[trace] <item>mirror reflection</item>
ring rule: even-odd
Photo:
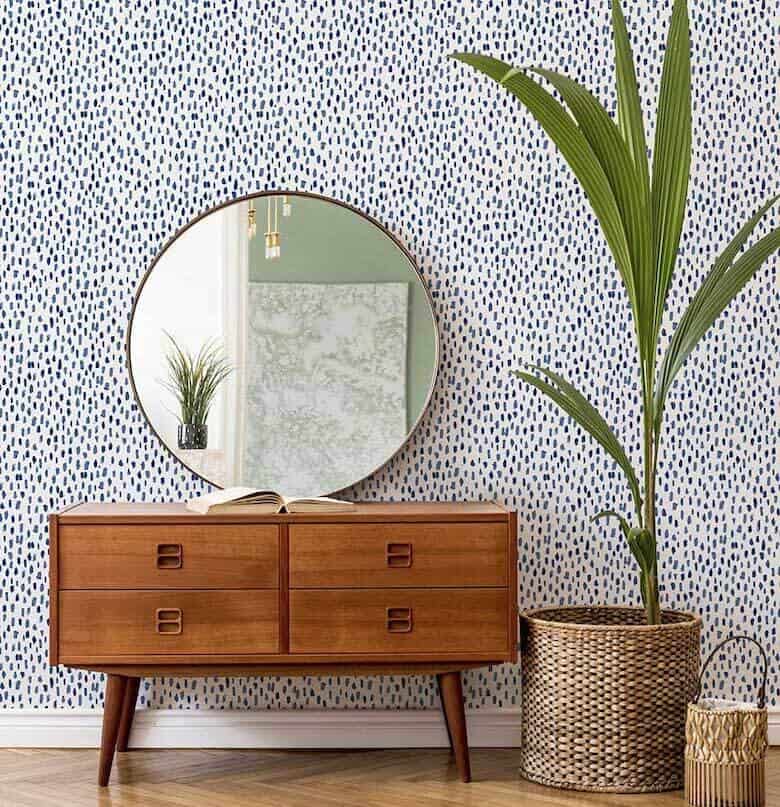
[[[438,365],[438,335],[428,293],[410,257],[392,236],[371,220],[345,205],[319,197],[291,193],[259,196],[222,207],[197,220],[168,245],[147,274],[136,300],[128,338],[131,375],[139,404],[159,438],[189,468],[220,487],[244,485],[296,496],[326,495],[346,488],[378,469],[403,445],[427,406]]]

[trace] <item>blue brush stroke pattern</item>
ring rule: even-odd
[[[422,0],[413,4],[362,3],[350,0],[237,3],[173,0],[164,4],[18,1],[7,3],[0,28],[3,65],[0,167],[4,176],[0,350],[0,525],[0,708],[83,707],[102,703],[102,676],[48,666],[47,513],[78,500],[177,500],[204,492],[204,485],[172,460],[155,438],[133,401],[122,351],[134,293],[146,268],[170,235],[204,209],[258,189],[285,188],[317,192],[354,204],[387,225],[416,255],[432,293],[442,332],[442,372],[427,416],[403,453],[353,492],[364,499],[498,499],[520,512],[520,604],[632,602],[638,597],[630,555],[616,528],[588,520],[602,506],[629,507],[620,474],[588,438],[547,402],[509,376],[524,357],[558,369],[591,394],[636,459],[639,454],[635,367],[625,295],[584,196],[536,123],[507,94],[444,56],[460,49],[486,52],[520,65],[539,63],[581,79],[615,110],[608,3],[567,0]],[[662,595],[667,606],[692,609],[704,616],[704,650],[734,631],[755,634],[771,651],[771,703],[778,704],[778,503],[780,488],[777,421],[780,302],[775,263],[763,270],[697,350],[670,398],[659,494]],[[689,211],[664,339],[714,256],[761,201],[777,190],[779,140],[776,101],[777,18],[766,0],[693,0],[694,138]],[[145,680],[141,702],[161,708],[427,707],[437,704],[436,689],[430,678]],[[645,109],[654,111],[670,3],[625,0]],[[470,707],[507,707],[518,704],[519,670],[508,666],[466,673],[465,690]],[[755,663],[740,653],[721,659],[707,685],[716,694],[750,695],[757,683]]]

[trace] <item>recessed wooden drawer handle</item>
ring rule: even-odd
[[[178,608],[161,608],[156,610],[156,629],[158,634],[173,635],[178,635],[182,633],[182,611]]]
[[[156,565],[158,569],[178,569],[182,568],[183,562],[183,553],[181,544],[157,544],[157,550]]]
[[[413,547],[411,543],[398,543],[388,542],[386,545],[386,556],[387,566],[391,568],[409,568],[412,566],[413,552]]]
[[[413,612],[411,608],[387,608],[387,628],[388,632],[397,633],[407,633],[412,631],[413,621]]]

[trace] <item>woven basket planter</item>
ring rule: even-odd
[[[686,708],[697,691],[701,619],[685,612],[663,611],[661,625],[647,626],[642,608],[616,607],[559,607],[533,610],[521,616],[522,658],[522,722],[521,775],[532,781],[559,788],[603,792],[657,792],[683,788]]]

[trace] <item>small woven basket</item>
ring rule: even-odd
[[[549,786],[584,791],[628,793],[681,789],[684,783],[685,711],[695,692],[699,670],[700,619],[688,613],[664,610],[661,625],[647,625],[642,608],[573,606],[536,609],[521,615],[522,681],[522,743],[520,751],[520,773],[526,779]]]
[[[697,807],[761,807],[766,804],[765,761],[768,742],[768,720],[765,702],[768,667],[767,657],[761,645],[750,636],[733,636],[718,645],[703,664],[695,697],[688,707],[686,725],[685,773],[685,796],[688,803]],[[726,644],[735,641],[750,641],[761,651],[764,666],[763,679],[756,704],[717,700],[700,700],[702,678],[712,658]]]

